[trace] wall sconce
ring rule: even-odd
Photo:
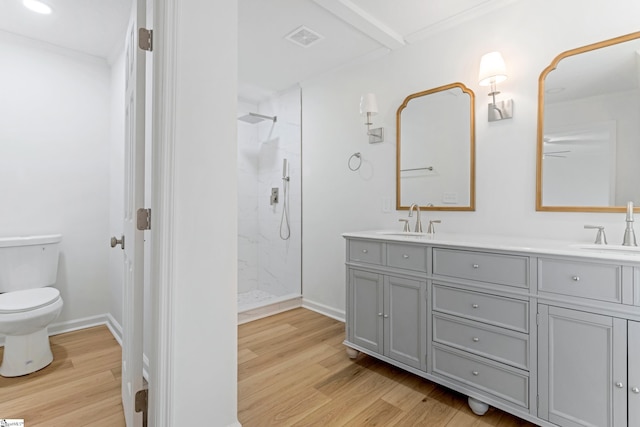
[[[369,143],[379,143],[384,141],[384,128],[380,127],[380,128],[371,129],[372,122],[370,118],[378,113],[378,109],[375,94],[370,93],[362,95],[360,103],[360,115],[366,115],[367,134],[369,137]]]
[[[492,98],[493,102],[489,104],[488,115],[488,121],[491,122],[511,118],[513,117],[513,103],[512,99],[500,101],[496,104],[495,95],[500,93],[496,88],[496,84],[503,81],[507,78],[505,63],[500,52],[491,52],[482,56],[480,63],[479,76],[479,86],[490,86],[491,90],[489,94]]]

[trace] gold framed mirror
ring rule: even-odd
[[[628,200],[640,206],[640,121],[640,31],[567,51],[557,56],[539,76],[536,184],[536,211],[625,212]]]
[[[396,179],[396,210],[407,210],[413,202],[425,210],[475,211],[475,97],[473,91],[460,82],[446,85],[409,95],[397,110]]]

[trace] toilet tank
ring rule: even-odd
[[[20,237],[0,237],[0,293],[49,286],[56,283],[59,254],[59,245],[62,235],[51,235]]]

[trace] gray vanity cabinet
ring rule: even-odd
[[[545,427],[640,427],[640,259],[617,258],[610,255],[586,256],[553,248],[509,250],[508,245],[491,243],[487,245],[448,244],[425,238],[414,243],[409,233],[406,242],[365,232],[347,236],[346,347],[351,358],[361,351],[418,375],[468,395],[473,412],[480,415],[491,405]]]
[[[349,312],[349,324],[348,338],[351,342],[366,349],[383,354],[383,314],[384,309],[383,296],[383,276],[379,274],[350,268],[348,290],[352,308]]]
[[[627,320],[575,310],[539,304],[538,356],[539,396],[539,405],[538,416],[560,426],[574,427],[581,426],[620,427],[627,426]]]
[[[414,368],[421,369],[423,364],[421,354],[422,343],[424,342],[424,328],[421,321],[421,305],[424,300],[424,290],[426,283],[422,281],[392,276],[356,269],[349,269],[350,278],[348,287],[350,300],[348,340],[360,347],[385,356]]]

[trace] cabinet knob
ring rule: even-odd
[[[389,318],[389,315],[385,315],[382,317],[386,318]]]
[[[580,278],[579,276],[574,276],[573,275],[572,280],[577,282],[578,280],[579,282]]]
[[[475,269],[478,269],[479,268],[479,264],[474,264],[471,266]]]
[[[362,252],[366,254],[367,252],[368,254],[368,250],[367,249],[363,249]]]
[[[405,259],[408,259],[410,256],[408,254],[404,254],[401,256]]]
[[[478,337],[474,337],[472,338],[473,342],[479,342],[479,338]]]
[[[478,304],[472,304],[472,308],[476,309],[480,307],[479,306]]]
[[[478,376],[479,374],[479,372],[477,371],[472,371],[472,373],[474,376]]]
[[[632,387],[631,390],[632,392],[636,394],[640,394],[640,388],[636,387]]]
[[[383,313],[378,313],[378,316],[383,316]]]
[[[617,388],[623,388],[624,386],[625,385],[621,382],[616,382],[615,385]]]

